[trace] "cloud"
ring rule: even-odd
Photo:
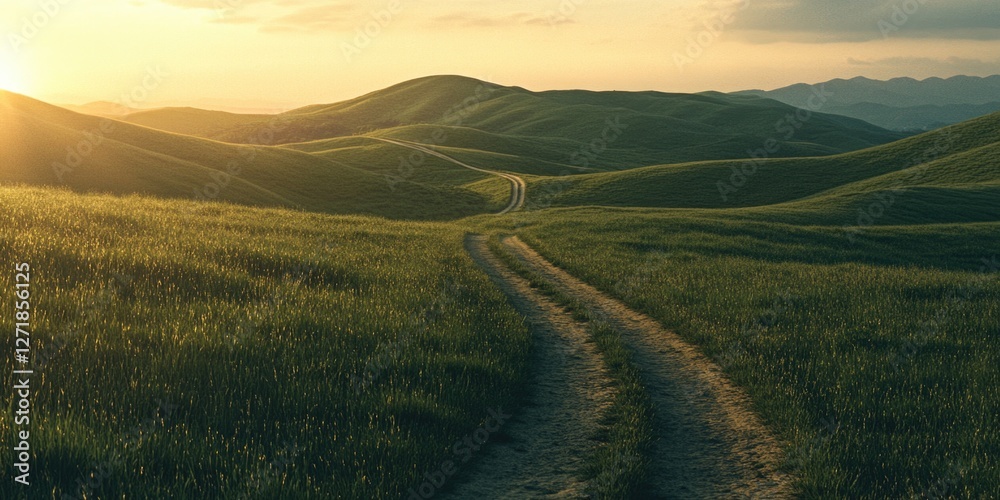
[[[368,13],[357,7],[354,2],[332,2],[322,5],[305,7],[285,15],[267,20],[261,24],[260,31],[267,33],[298,32],[350,32],[371,19]]]
[[[220,14],[211,21],[217,23],[247,25],[256,24],[262,33],[301,33],[352,32],[366,24],[386,10],[387,2],[364,2],[353,0],[144,0],[148,2],[158,2],[179,8],[213,10]],[[435,16],[429,12],[422,13],[425,23],[434,29],[451,28],[506,28],[518,26],[554,26],[571,24],[575,21],[554,11],[542,12],[530,12],[530,5],[523,11],[493,14],[474,11],[472,7],[482,10],[483,5],[469,1],[459,5],[452,4],[443,9],[436,9]]]
[[[262,5],[267,4],[282,7],[293,7],[308,4],[312,0],[157,0],[161,3],[181,8],[218,10],[221,9],[237,9],[254,5]]]
[[[890,36],[897,38],[922,38],[1000,40],[1000,2],[976,0],[950,0],[946,2],[933,0],[749,0],[746,7],[735,14],[735,20],[730,28],[735,33],[740,33],[749,41],[763,43],[779,41],[813,42],[864,41],[883,39],[886,25]]]
[[[436,28],[492,28],[522,26],[552,26],[575,23],[572,19],[552,13],[546,14],[527,12],[517,12],[500,15],[488,15],[465,12],[458,12],[434,17],[431,21],[432,26]]]
[[[156,0],[178,8],[215,10],[218,15],[211,19],[212,23],[242,25],[256,25],[259,31],[265,33],[296,33],[351,32],[372,19],[373,12],[366,11],[355,1],[345,0]]]
[[[254,16],[239,14],[234,15],[221,16],[211,21],[215,23],[230,24],[240,25],[255,24],[262,22],[260,18]]]

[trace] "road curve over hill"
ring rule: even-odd
[[[421,144],[403,140],[372,137],[367,137],[371,139],[396,145],[419,151],[429,155],[437,157],[461,167],[503,178],[511,182],[512,187],[510,204],[501,211],[496,214],[501,215],[521,209],[525,203],[526,191],[526,185],[523,179],[515,175],[481,168],[475,167],[439,152]]]

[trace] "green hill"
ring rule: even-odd
[[[517,404],[532,360],[528,326],[462,247],[468,232],[516,234],[560,267],[659,321],[694,345],[750,396],[753,408],[783,441],[787,470],[803,498],[988,497],[1000,483],[996,459],[1000,306],[996,251],[1000,235],[1000,113],[907,139],[851,119],[815,114],[786,139],[767,142],[791,107],[754,96],[567,91],[533,92],[453,76],[411,81],[343,103],[313,106],[266,118],[176,108],[141,114],[142,125],[76,113],[15,94],[0,93],[0,248],[32,266],[32,361],[53,362],[36,376],[44,389],[32,403],[34,477],[53,496],[165,498],[327,498],[401,498],[449,453],[448,445],[482,423],[483,410]],[[415,141],[474,165],[524,174],[529,209],[493,217],[511,194],[507,182],[379,138]],[[598,432],[594,455],[614,450],[615,432]],[[0,416],[0,447],[11,448],[11,418]],[[597,139],[607,143],[582,166],[578,154]],[[759,147],[773,150],[760,160],[736,159]],[[628,125],[604,140],[610,122]],[[8,481],[0,496],[14,498],[16,485]],[[2,346],[14,350],[14,334]]]
[[[389,168],[378,157],[362,156],[344,157],[353,164],[285,148],[230,144],[159,131],[123,122],[76,113],[4,91],[0,96],[0,182],[65,187],[75,191],[149,195],[172,198],[221,200],[248,205],[293,207],[318,212],[368,214],[407,219],[431,219],[452,218],[494,210],[490,197],[475,190],[462,188],[459,182],[424,182],[404,176],[388,181],[378,168]],[[488,176],[448,165],[454,177],[466,183],[480,181]],[[396,157],[384,159],[396,168]]]
[[[919,189],[922,194],[912,193],[917,198],[926,198],[928,213],[935,207],[962,207],[949,201],[966,193],[970,200],[980,200],[983,210],[964,212],[974,219],[1000,220],[1000,206],[988,203],[1000,179],[1000,114],[994,114],[954,126],[865,150],[820,158],[767,159],[758,162],[740,161],[702,162],[648,167],[621,172],[608,172],[556,178],[546,177],[529,179],[529,190],[535,192],[536,206],[569,206],[592,205],[628,207],[697,208],[731,208],[786,204],[761,210],[795,208],[830,213],[834,205],[841,202],[853,206],[852,200],[864,200],[863,194],[886,190]]]
[[[772,156],[811,156],[843,152],[884,143],[903,137],[859,120],[819,113],[795,116],[796,108],[769,99],[713,93],[693,94],[670,94],[658,92],[611,92],[565,91],[533,92],[517,87],[505,87],[458,76],[437,76],[414,80],[340,103],[304,107],[259,122],[240,125],[208,137],[235,143],[257,143],[262,136],[272,137],[275,144],[308,142],[413,125],[471,128],[493,136],[494,141],[475,136],[473,144],[460,143],[465,134],[454,135],[447,145],[493,151],[491,142],[497,142],[502,153],[508,140],[497,136],[514,136],[515,140],[555,139],[562,152],[548,151],[541,159],[597,169],[629,168],[658,163],[745,157],[771,139],[777,141]],[[620,159],[619,151],[628,151],[628,157]]]
[[[674,209],[575,207],[522,212],[513,217],[480,219],[490,229],[515,233],[546,257],[575,276],[649,314],[691,342],[717,362],[731,380],[745,388],[764,419],[786,440],[787,468],[798,476],[799,498],[920,498],[938,490],[962,499],[992,495],[1000,483],[993,451],[1000,444],[993,409],[1000,404],[997,331],[1000,326],[1000,290],[996,250],[1000,244],[1000,219],[996,212],[998,190],[988,196],[953,196],[944,204],[914,209],[915,202],[899,199],[883,216],[904,225],[869,227],[855,237],[841,225],[853,223],[854,217],[838,221],[818,206],[812,212],[772,207],[728,209]],[[966,219],[992,202],[993,223],[934,224],[953,214]],[[914,214],[904,222],[897,212]],[[923,198],[922,187],[912,191]]]
[[[441,447],[491,408],[510,407],[526,374],[530,337],[521,317],[462,249],[464,230],[454,225],[323,214],[144,197],[82,195],[54,189],[0,186],[0,247],[10,262],[30,262],[31,294],[32,399],[31,404],[32,494],[9,479],[0,486],[1,498],[402,498],[430,467],[441,464]],[[13,412],[0,414],[0,447],[15,447]],[[6,355],[0,363],[9,384],[15,358]],[[279,459],[289,460],[282,474],[273,474],[268,465]],[[7,353],[16,349],[14,333],[0,340]],[[15,332],[13,313],[0,320],[6,331]]]
[[[384,143],[371,138],[392,138],[430,145],[455,157],[492,169],[539,175],[558,175],[562,173],[577,173],[599,171],[593,168],[585,168],[561,162],[568,160],[564,152],[573,146],[570,141],[551,138],[531,138],[492,134],[464,127],[439,127],[427,125],[414,125],[382,130],[361,136],[351,136],[285,145],[285,148],[336,158],[341,156],[351,148],[376,146],[385,147]],[[637,162],[642,154],[615,149],[614,158],[625,157]],[[397,147],[388,147],[392,150],[399,152]],[[434,141],[434,136],[441,140]],[[410,153],[403,152],[404,157]],[[465,144],[460,148],[457,144]]]

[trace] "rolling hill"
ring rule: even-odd
[[[710,360],[705,371],[745,389],[751,407],[781,440],[782,468],[794,477],[799,497],[911,498],[928,496],[987,497],[998,488],[997,431],[1000,295],[995,250],[1000,242],[1000,112],[908,138],[850,119],[816,113],[786,140],[767,141],[791,107],[757,96],[566,91],[537,93],[450,76],[410,81],[348,102],[251,117],[177,107],[118,120],[81,114],[0,91],[0,245],[40,276],[31,318],[48,368],[32,422],[38,478],[55,495],[160,498],[204,497],[401,498],[440,468],[453,440],[482,430],[484,407],[548,421],[521,391],[541,378],[570,392],[590,393],[576,378],[538,377],[538,364],[577,365],[583,350],[563,349],[558,358],[535,351],[543,335],[559,348],[564,336],[518,313],[513,299],[467,252],[470,233],[494,236],[513,233],[562,269],[669,329]],[[585,432],[589,451],[571,455],[585,479],[608,483],[603,471],[633,471],[635,485],[646,481],[647,445],[671,426],[660,426],[623,448],[663,406],[647,406],[642,391],[653,389],[684,413],[712,393],[649,382],[668,358],[631,356],[627,348],[608,341],[620,333],[555,284],[537,281],[509,260],[510,271],[527,279],[521,288],[552,298],[551,311],[589,320],[595,331],[576,335],[617,372],[633,374],[597,388],[631,388],[626,403],[596,404],[588,396],[578,409],[608,424]],[[495,217],[511,193],[506,182],[407,147],[413,141],[475,166],[521,173],[528,182],[527,210]],[[505,430],[492,441],[518,459],[525,435]],[[572,156],[598,139],[607,143],[584,165]],[[121,431],[131,422],[143,422],[136,441]],[[766,159],[740,159],[764,147]],[[459,476],[472,476],[489,467],[469,467]],[[9,481],[0,491],[12,498],[15,485]]]
[[[130,113],[141,111],[117,102],[101,101],[97,101],[79,105],[74,105],[70,104],[64,105],[60,105],[60,107],[83,114],[105,117],[118,118],[122,117]]]
[[[803,210],[825,221],[840,220],[879,192],[907,190],[910,197],[924,200],[921,211],[934,220],[1000,220],[1000,205],[992,201],[1000,198],[1000,112],[946,128],[866,150],[819,158],[768,159],[757,161],[716,161],[645,167],[627,171],[586,174],[568,177],[529,177],[529,190],[540,194],[533,200],[545,206],[565,207],[587,205],[629,207],[710,208],[762,207],[761,212]],[[903,211],[893,211],[892,216],[880,217],[880,224],[904,218]],[[979,208],[964,211],[964,203],[954,203],[964,197]]]
[[[2,93],[0,135],[5,151],[0,182],[61,186],[77,191],[220,200],[249,205],[292,207],[328,213],[354,213],[413,219],[455,218],[498,210],[503,207],[503,181],[373,138],[401,139],[429,145],[454,158],[491,169],[525,174],[529,182],[528,208],[589,205],[676,208],[736,208],[790,203],[913,167],[923,156],[942,172],[961,159],[990,157],[1000,121],[997,114],[932,133],[884,144],[893,134],[855,120],[815,113],[785,141],[767,139],[768,125],[792,108],[768,99],[715,93],[682,94],[569,91],[531,92],[460,77],[429,77],[408,82],[342,103],[312,106],[277,115],[244,115],[187,108],[168,108],[132,113],[121,121],[78,114],[15,94]],[[919,188],[940,204],[949,198],[940,185]],[[582,157],[588,134],[600,138],[602,150]],[[977,186],[970,196],[986,199],[993,195],[992,187]],[[222,135],[231,140],[240,135],[248,144],[227,143],[201,137]],[[261,145],[329,135],[324,138],[269,146]],[[761,160],[737,160],[754,151]],[[976,217],[990,219],[992,211],[984,208]],[[982,148],[981,152],[961,157],[957,154]],[[851,152],[814,157],[842,149]],[[862,196],[843,192],[844,199]]]
[[[510,153],[506,143],[512,141],[544,141],[549,151],[542,159],[589,168],[608,169],[631,168],[650,164],[708,159],[741,158],[773,137],[778,142],[776,156],[811,156],[837,153],[884,143],[903,137],[858,120],[818,113],[795,117],[796,110],[787,105],[750,96],[733,96],[719,93],[673,94],[654,92],[529,91],[518,87],[506,87],[458,76],[436,76],[409,81],[344,102],[309,106],[221,131],[200,133],[205,137],[233,143],[257,143],[269,137],[269,144],[294,144],[374,132],[389,133],[400,127],[418,126],[475,129],[479,134],[470,145],[462,142],[474,132],[448,133],[443,141],[430,128],[420,142],[493,151],[492,142],[500,142],[496,151]],[[177,126],[185,120],[181,114],[173,111],[170,117],[159,117],[176,131],[196,133],[195,127]],[[411,129],[399,133],[413,134]]]
[[[266,120],[270,115],[256,114],[239,114],[220,111],[205,110],[188,107],[180,108],[162,108],[150,110],[135,111],[120,118],[126,122],[175,133],[203,137],[207,137],[243,124]]]
[[[378,170],[378,158],[351,157],[352,164],[285,148],[230,144],[160,131],[115,120],[79,114],[16,94],[1,92],[0,101],[0,173],[0,182],[63,187],[80,192],[153,195],[157,197],[218,200],[249,205],[291,207],[327,213],[357,213],[408,219],[450,218],[490,211],[494,208],[487,196],[453,182],[446,184],[421,183],[419,177],[400,177],[390,184]],[[449,167],[462,181],[479,182],[488,176]],[[396,166],[394,156],[385,160]]]

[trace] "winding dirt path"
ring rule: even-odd
[[[496,214],[501,215],[514,211],[519,210],[524,206],[526,195],[526,182],[520,177],[515,175],[502,172],[475,167],[425,146],[421,144],[403,140],[372,137],[367,138],[416,150],[439,158],[465,168],[495,176],[505,179],[511,182],[511,199],[507,207]]]
[[[528,282],[508,269],[488,248],[485,236],[466,237],[466,250],[510,299],[512,304],[527,320],[533,336],[532,371],[527,398],[517,410],[509,411],[513,416],[502,431],[511,439],[506,443],[495,442],[484,446],[481,456],[475,458],[468,481],[455,486],[445,497],[466,499],[587,498],[587,484],[580,480],[582,469],[598,444],[593,438],[601,428],[600,419],[612,402],[615,394],[611,377],[585,326],[571,317],[564,309],[531,288]]]
[[[654,423],[657,439],[648,478],[647,498],[787,498],[793,495],[790,476],[778,471],[782,448],[751,409],[749,398],[727,380],[717,366],[674,333],[666,330],[650,317],[632,310],[551,264],[516,237],[503,238],[504,248],[544,278],[581,303],[620,332],[633,354],[633,361],[640,370],[655,411]],[[505,290],[515,286],[511,270],[497,275]],[[533,300],[529,294],[520,300]],[[483,259],[481,249],[477,260]]]

